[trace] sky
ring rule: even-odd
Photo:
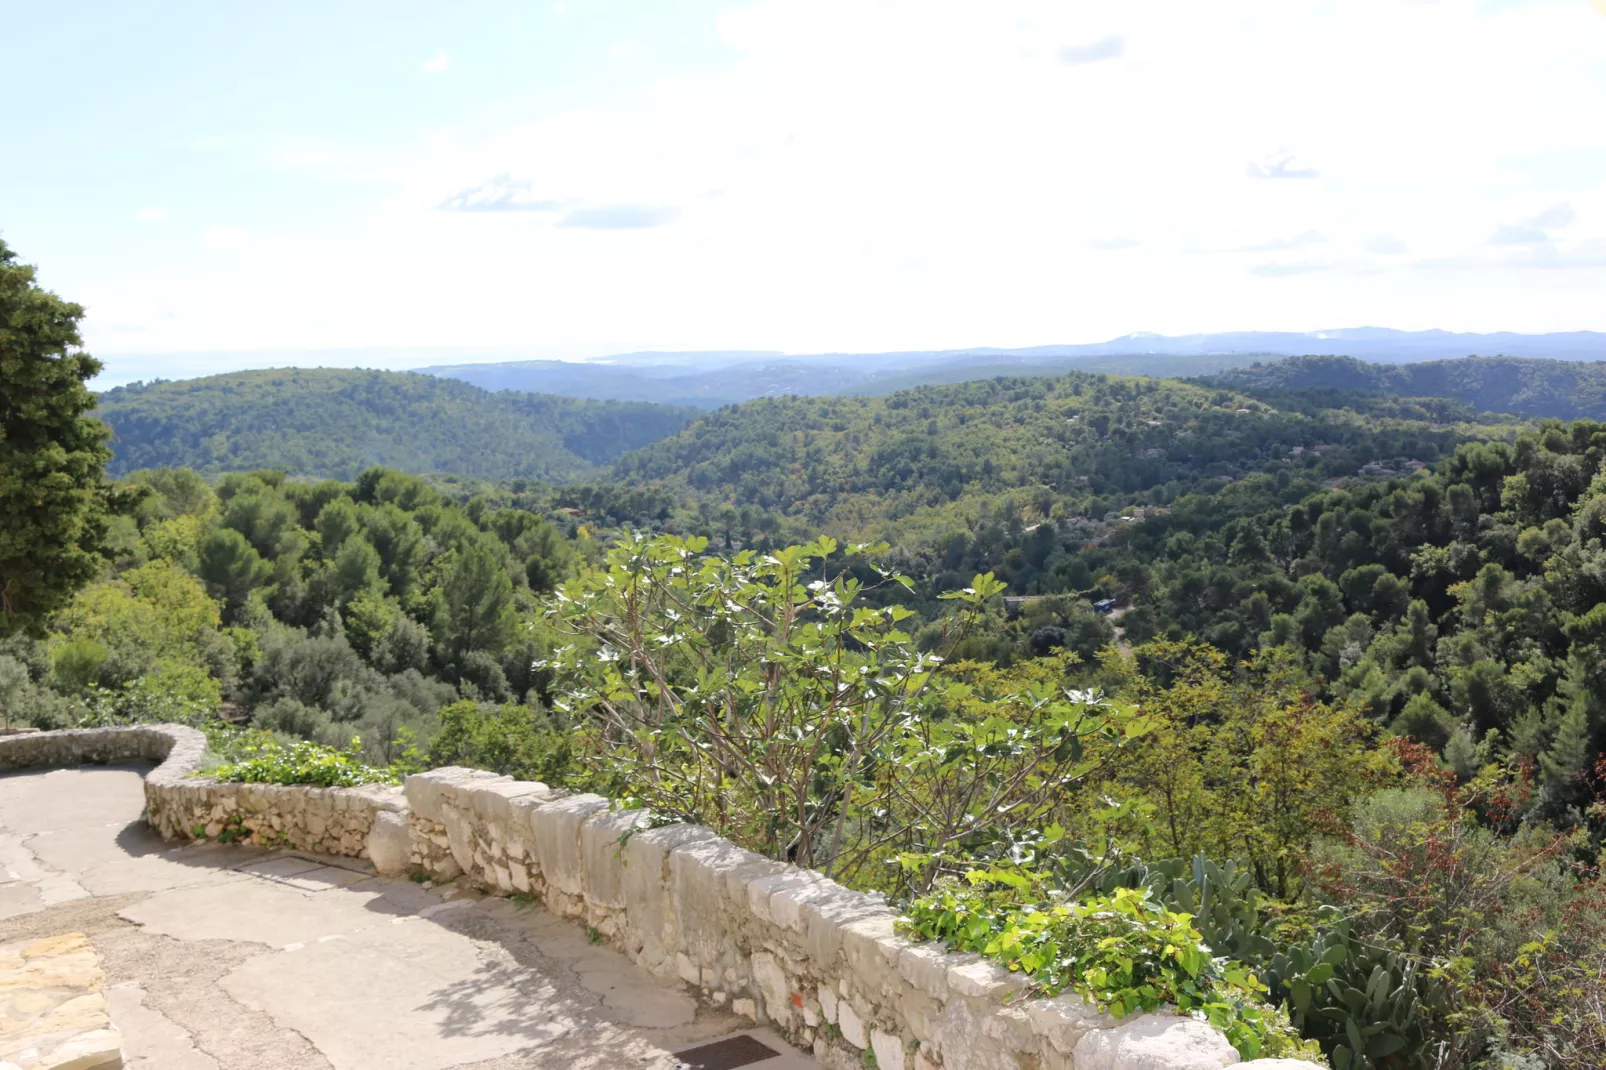
[[[1472,331],[1606,329],[1606,0],[622,0],[276,3],[0,0],[0,56],[14,100],[0,118],[0,235],[51,289],[86,306],[85,340],[115,381],[291,363],[417,366],[470,355],[575,359],[646,348],[856,352],[1093,342],[1137,331],[1310,330],[1363,325]]]

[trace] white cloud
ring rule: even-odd
[[[526,179],[515,179],[508,175],[501,175],[451,194],[441,202],[440,208],[447,211],[480,212],[552,212],[562,207],[562,202],[540,198],[534,191],[534,183]]]
[[[427,73],[435,74],[442,73],[448,70],[450,65],[449,56],[443,51],[438,50],[434,55],[423,63],[423,70]]]
[[[136,213],[136,219],[140,221],[155,222],[166,222],[169,218],[168,209],[155,207],[142,207]]]
[[[338,161],[307,166],[328,181],[372,177],[373,206],[341,227],[313,227],[205,274],[174,271],[161,300],[196,312],[163,335],[172,347],[220,345],[248,334],[260,345],[503,344],[527,340],[586,349],[603,337],[619,345],[810,350],[1030,344],[1097,339],[1139,330],[1298,329],[1356,323],[1474,330],[1601,326],[1599,241],[1606,239],[1606,192],[1597,170],[1547,162],[1606,152],[1606,24],[1578,0],[1491,6],[1483,0],[1221,0],[997,0],[756,0],[717,19],[728,58],[710,69],[634,86],[627,63],[608,95],[485,136],[471,123],[367,151],[341,143]],[[1489,244],[1497,228],[1528,224],[1545,234],[1542,244]],[[1531,273],[1537,248],[1576,270]],[[1066,63],[1118,40],[1119,60]],[[1556,204],[1576,213],[1567,226],[1534,223]]]
[[[1488,241],[1493,245],[1531,245],[1547,243],[1551,240],[1553,231],[1567,228],[1577,220],[1577,213],[1570,204],[1562,203],[1553,206],[1516,224],[1501,224]]]
[[[1118,35],[1110,35],[1088,43],[1063,46],[1059,51],[1059,58],[1064,62],[1071,64],[1093,63],[1121,57],[1125,52],[1126,46],[1124,38]]]
[[[561,227],[603,230],[631,230],[658,227],[673,221],[679,214],[679,210],[671,207],[630,205],[609,205],[576,209],[564,215],[557,225]]]
[[[242,227],[227,225],[209,227],[202,236],[202,244],[208,248],[217,249],[227,249],[236,248],[247,242],[248,232]]]
[[[1248,166],[1248,173],[1251,178],[1274,179],[1307,179],[1320,177],[1320,172],[1302,161],[1290,150],[1283,148],[1274,152],[1266,154],[1256,161],[1252,161]]]

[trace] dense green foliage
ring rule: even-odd
[[[0,241],[0,637],[22,630],[37,630],[54,610],[98,573],[111,495],[104,476],[108,457],[106,427],[88,415],[96,401],[83,383],[100,371],[100,363],[81,351],[78,324],[85,311],[36,285],[34,268],[17,262],[14,253]]]
[[[1531,807],[1551,819],[1578,822],[1591,792],[1594,757],[1606,746],[1606,624],[1606,482],[1598,478],[1606,445],[1606,427],[1585,421],[1524,432],[1513,443],[1464,444],[1431,474],[1328,490],[1295,506],[1232,521],[1209,532],[1135,531],[1126,552],[1147,558],[1146,582],[1121,593],[1153,611],[1142,619],[1147,630],[1201,636],[1229,654],[1242,655],[1257,647],[1289,648],[1332,692],[1384,726],[1444,749],[1445,759],[1465,774],[1498,755],[1536,764],[1542,786]]]
[[[1452,399],[1478,410],[1565,419],[1606,419],[1606,362],[1481,357],[1402,364],[1373,364],[1346,357],[1302,357],[1234,369],[1210,377],[1203,382],[1271,399],[1291,391],[1370,392],[1414,398]]]
[[[1096,742],[1114,751],[1143,732],[1143,721],[1127,708],[1048,686],[1014,689],[939,674],[942,658],[921,652],[900,625],[913,612],[895,603],[872,609],[862,597],[870,587],[905,583],[875,563],[885,548],[849,547],[841,559],[834,539],[726,559],[698,557],[704,540],[625,538],[604,563],[560,588],[549,616],[558,634],[574,639],[548,659],[560,711],[591,722],[581,746],[594,757],[593,778],[612,778],[613,794],[631,796],[658,812],[702,823],[770,857],[813,867],[862,887],[922,890],[956,862],[1049,818],[1077,784],[1094,774],[1105,760],[1089,753]],[[961,607],[957,630],[1000,588],[990,576],[977,576],[970,587],[949,596]],[[947,716],[961,706],[970,716]]]
[[[1014,874],[974,871],[972,881],[984,886],[991,881],[1007,881],[1001,894],[978,889],[946,889],[910,904],[905,930],[924,940],[939,939],[959,950],[980,952],[1030,977],[1043,995],[1068,989],[1118,1017],[1170,1005],[1220,1027],[1245,1059],[1288,1057],[1315,1051],[1303,1045],[1287,1020],[1264,1002],[1268,991],[1249,968],[1215,952],[1195,926],[1193,916],[1155,901],[1147,887],[1117,887],[1113,892],[1020,907],[1020,878]]]
[[[619,459],[614,476],[625,482],[652,481],[693,500],[755,507],[833,530],[861,530],[975,497],[1023,489],[1041,516],[1096,516],[1128,505],[1164,505],[1184,490],[1213,479],[1219,484],[1256,472],[1281,470],[1323,478],[1349,473],[1372,460],[1434,459],[1457,441],[1454,431],[1430,427],[1431,415],[1419,409],[1412,419],[1362,419],[1351,411],[1282,412],[1240,395],[1170,382],[1072,375],[1050,380],[1002,379],[906,391],[884,398],[783,398],[758,401],[709,413],[678,434]]]
[[[444,472],[490,479],[567,479],[587,474],[621,454],[681,429],[693,411],[646,403],[606,402],[507,392],[494,394],[458,381],[405,373],[333,369],[281,369],[233,373],[193,380],[140,384],[112,389],[101,396],[102,416],[114,431],[114,473],[154,467],[187,467],[209,474],[269,468],[297,475],[351,479],[364,468],[381,465],[416,473]]]
[[[188,470],[161,470],[136,474],[145,497],[111,531],[112,560],[102,575],[55,615],[43,640],[17,639],[0,648],[0,693],[18,716],[46,726],[156,719],[192,722],[214,715],[223,699],[235,704],[259,728],[340,747],[359,735],[367,760],[385,765],[436,736],[439,709],[464,700],[494,704],[541,701],[534,662],[542,648],[520,622],[533,614],[540,593],[572,572],[579,555],[576,543],[536,514],[477,501],[456,504],[417,478],[372,468],[352,483],[293,483],[272,472],[227,476],[213,486]],[[476,751],[462,743],[457,756],[469,761]]]
[[[209,773],[220,781],[293,785],[303,784],[324,787],[352,787],[366,784],[391,782],[394,778],[388,771],[368,766],[361,761],[361,740],[354,740],[350,749],[341,750],[306,741],[283,744],[270,736],[233,761],[215,767]]]

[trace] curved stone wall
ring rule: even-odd
[[[1200,1022],[1173,1015],[1143,1015],[1118,1021],[1071,996],[1028,1000],[1024,979],[982,959],[915,942],[895,933],[896,912],[880,898],[846,889],[816,872],[770,861],[696,826],[656,824],[645,812],[614,810],[608,800],[470,769],[444,768],[408,777],[404,788],[343,789],[222,783],[196,774],[204,756],[204,736],[172,725],[32,734],[0,739],[0,767],[145,759],[162,762],[146,780],[147,819],[164,836],[264,842],[369,859],[380,874],[419,873],[439,881],[460,880],[498,894],[527,894],[612,942],[655,977],[690,987],[707,1002],[773,1026],[832,1070],[874,1066],[888,1070],[1203,1070],[1238,1064],[1238,1055],[1220,1034]],[[1258,1061],[1241,1070],[1270,1070],[1309,1064]]]
[[[130,761],[151,761],[159,764],[147,774],[147,783],[176,783],[202,767],[207,747],[205,736],[197,730],[179,725],[139,725],[130,726],[24,733],[0,736],[0,770],[31,767],[62,767]]]

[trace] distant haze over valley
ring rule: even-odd
[[[1606,361],[1606,333],[1587,331],[1539,334],[1406,331],[1365,327],[1311,332],[1233,332],[1167,336],[1137,333],[1098,343],[865,353],[792,354],[767,350],[640,351],[577,359],[551,359],[549,347],[373,349],[105,355],[107,369],[98,385],[109,387],[138,380],[191,378],[220,372],[268,367],[381,367],[461,380],[491,391],[510,390],[605,400],[650,401],[710,408],[762,396],[882,394],[913,386],[962,382],[998,376],[1041,376],[1073,371],[1165,377],[1209,375],[1268,359],[1305,355],[1346,356],[1386,365],[1493,355],[1578,361]]]

